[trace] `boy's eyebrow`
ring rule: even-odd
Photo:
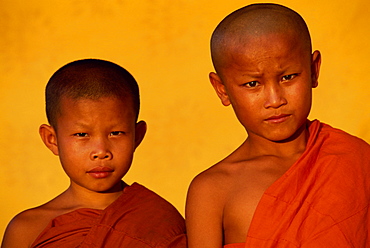
[[[77,121],[76,123],[75,121],[75,125],[82,128],[87,128],[91,126],[92,125],[89,125],[80,121]]]
[[[264,74],[265,73],[255,72],[245,72],[247,73],[243,73],[242,76],[251,76],[257,78],[262,78]]]
[[[109,125],[109,128],[112,129],[117,129],[117,131],[122,131],[127,128],[128,128],[128,124],[125,122],[117,122]],[[90,124],[85,123],[80,121],[78,121],[74,123],[78,128],[87,129],[93,127],[94,127],[94,123]]]
[[[286,65],[288,66],[285,66],[275,70],[277,72],[276,75],[282,75],[288,72],[289,70],[289,73],[296,73],[300,71],[301,70],[297,67],[293,66]],[[250,70],[252,71],[246,71],[241,75],[244,76],[248,76],[256,78],[261,78],[263,77],[265,73],[263,72],[254,71]]]

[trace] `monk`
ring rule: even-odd
[[[185,220],[171,204],[153,192],[138,183],[128,185],[122,179],[130,168],[135,150],[143,139],[146,132],[146,122],[137,120],[140,106],[139,91],[137,83],[130,73],[123,68],[111,62],[94,59],[86,59],[72,62],[59,69],[50,79],[46,88],[46,111],[49,124],[42,124],[39,131],[44,144],[55,154],[59,156],[63,168],[70,180],[70,184],[67,190],[45,204],[22,212],[12,219],[6,230],[2,244],[2,248],[45,247],[49,248],[92,247],[105,247],[156,248],[175,247],[186,248]]]
[[[370,247],[370,146],[365,141],[316,120],[311,121],[307,119],[310,111],[312,98],[312,89],[317,87],[321,60],[320,51],[312,51],[309,31],[301,16],[289,8],[275,4],[253,4],[237,10],[226,17],[216,28],[211,39],[211,53],[215,71],[210,73],[209,78],[223,105],[227,106],[231,105],[239,121],[246,130],[248,137],[237,149],[224,159],[198,175],[193,180],[189,188],[186,206],[186,220],[189,248],[284,247],[324,248],[333,247]]]

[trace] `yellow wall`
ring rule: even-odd
[[[0,163],[1,167],[0,178],[0,234],[12,216],[24,209],[36,206],[47,201],[61,192],[68,186],[68,181],[59,164],[58,158],[52,155],[42,143],[38,135],[38,126],[46,121],[44,110],[44,87],[51,74],[62,65],[73,60],[90,57],[110,60],[127,68],[138,80],[142,94],[142,107],[141,118],[147,121],[149,129],[143,143],[137,151],[133,167],[125,179],[130,183],[137,181],[156,191],[170,201],[183,213],[187,187],[194,176],[225,156],[240,144],[246,135],[234,116],[231,108],[223,108],[208,81],[208,72],[212,70],[209,52],[209,38],[214,28],[225,15],[242,6],[252,2],[239,0],[228,1],[218,0],[110,0],[68,1],[46,0],[0,0]],[[322,51],[323,61],[319,87],[314,90],[314,103],[311,118],[317,118],[365,139],[370,143],[370,78],[368,74],[370,66],[370,18],[369,14],[370,2],[366,0],[310,0],[282,0],[278,2],[291,7],[303,15],[311,30],[314,48]]]

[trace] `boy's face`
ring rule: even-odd
[[[74,100],[66,97],[61,99],[61,113],[58,117],[57,121],[56,140],[56,145],[53,151],[59,158],[66,173],[70,178],[72,186],[85,188],[91,191],[100,192],[106,192],[119,190],[121,186],[120,180],[126,174],[130,167],[135,149],[145,134],[145,123],[141,122],[136,124],[132,103],[128,100],[124,101],[111,97],[104,97],[97,100],[83,99]]]
[[[218,69],[219,74],[211,73],[210,79],[224,105],[231,104],[239,120],[246,129],[250,138],[254,135],[273,141],[281,141],[291,138],[304,124],[311,108],[312,88],[317,86],[317,80],[320,63],[320,55],[318,50],[311,56],[307,50],[302,47],[298,38],[288,34],[272,34],[258,37],[250,37],[244,46],[235,46],[230,49],[223,67]]]

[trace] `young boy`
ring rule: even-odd
[[[107,61],[92,59],[87,59],[69,63],[53,74],[46,87],[46,109],[49,125],[41,125],[40,134],[44,143],[55,155],[59,156],[63,168],[70,179],[70,185],[67,190],[46,204],[20,213],[10,222],[5,233],[2,248],[41,247],[132,247],[186,247],[185,224],[183,218],[171,204],[139,184],[128,185],[121,180],[130,168],[134,152],[142,140],[146,132],[146,123],[142,121],[137,122],[140,102],[138,85],[132,75],[120,66]]]
[[[309,32],[303,19],[293,10],[277,4],[253,4],[240,9],[227,16],[216,28],[211,39],[211,54],[216,73],[210,73],[210,80],[223,105],[232,106],[238,119],[248,133],[248,137],[243,144],[223,160],[197,176],[190,185],[186,209],[186,219],[189,248],[249,247],[370,247],[370,213],[369,209],[370,191],[370,146],[362,140],[320,122],[307,120],[311,105],[312,88],[317,87],[321,57],[319,51],[311,52],[311,42]]]

